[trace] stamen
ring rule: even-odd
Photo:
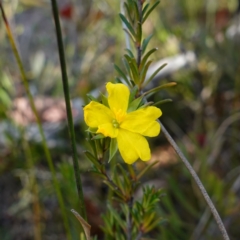
[[[115,112],[114,110],[115,114],[115,116],[118,123],[119,123],[123,122],[124,118],[125,118],[126,114],[122,109],[118,109],[117,112],[114,108]]]
[[[112,122],[114,128],[119,128],[119,124],[116,119],[113,119]]]

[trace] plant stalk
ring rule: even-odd
[[[127,217],[127,240],[132,240],[132,234],[133,226],[132,213],[133,201],[133,197],[132,195],[128,202],[129,213]]]
[[[140,42],[136,42],[137,54],[137,64],[138,68],[140,67],[142,54],[142,47],[141,42],[142,38],[142,34],[141,33]],[[139,17],[141,19],[138,19],[140,25],[141,24],[142,26],[142,8],[143,4],[142,0],[138,0],[137,5],[138,3]]]
[[[230,239],[225,228],[220,216],[208,194],[203,185],[201,181],[196,173],[192,167],[189,162],[175,142],[166,129],[162,123],[160,121],[161,127],[161,129],[167,139],[176,152],[179,157],[182,161],[186,167],[196,183],[208,205],[215,219],[220,231],[222,234],[224,240],[230,240]]]
[[[56,0],[51,0],[52,5],[52,9],[56,30],[56,34],[58,45],[58,49],[61,68],[62,77],[62,81],[64,93],[66,107],[68,123],[69,134],[71,139],[71,144],[73,161],[74,171],[77,189],[79,199],[80,203],[80,213],[84,220],[87,220],[86,210],[84,201],[84,197],[82,188],[82,184],[80,174],[77,152],[75,135],[71,107],[69,91],[68,79],[66,67],[65,55],[63,43],[62,36],[61,28],[59,19],[58,8]]]

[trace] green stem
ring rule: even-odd
[[[52,8],[54,20],[55,21],[56,33],[57,40],[58,44],[58,48],[60,61],[62,76],[62,81],[64,93],[66,108],[68,121],[69,135],[70,133],[72,152],[73,158],[73,162],[75,177],[80,204],[80,212],[82,217],[86,220],[87,220],[87,218],[85,206],[81,180],[77,154],[76,142],[72,115],[70,99],[69,92],[68,80],[66,67],[65,56],[62,38],[61,29],[58,12],[58,8],[56,0],[51,0],[52,4]]]
[[[137,64],[139,70],[139,68],[141,63],[142,51],[142,47],[141,43],[142,37],[142,33],[139,34],[141,34],[140,39],[139,43],[138,41],[137,43],[137,47],[136,45],[137,51]],[[141,19],[138,19],[140,25],[141,23],[142,25],[142,8],[143,4],[142,0],[138,0],[137,2],[139,13],[139,18]]]
[[[65,228],[66,229],[67,239],[71,239],[71,237],[69,225],[64,205],[63,197],[62,196],[59,185],[57,180],[56,173],[53,163],[47,144],[43,129],[41,123],[40,119],[35,106],[33,97],[29,89],[29,86],[22,62],[13,36],[10,26],[6,17],[4,9],[0,0],[0,7],[2,15],[3,20],[5,24],[8,37],[15,57],[21,73],[22,79],[30,104],[32,110],[35,116],[38,128],[42,139],[42,143],[44,151],[53,180],[54,188],[55,188],[62,215]]]

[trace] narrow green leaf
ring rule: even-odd
[[[86,131],[87,132],[95,134],[97,130],[97,128],[93,128],[89,127]],[[90,141],[92,138],[93,137],[90,137]]]
[[[151,60],[147,62],[144,66],[141,72],[140,77],[140,82],[143,83],[146,77],[146,75],[150,65],[151,65],[152,61],[153,60]]]
[[[142,54],[144,54],[148,45],[148,44],[151,39],[153,35],[152,33],[151,35],[147,37],[147,38],[143,40],[142,47]]]
[[[135,19],[138,21],[140,21],[140,16],[138,7],[136,2],[135,0],[133,4],[134,6]]]
[[[122,81],[119,77],[115,77],[116,83],[122,83]]]
[[[161,1],[157,1],[145,14],[143,17],[142,23],[144,23],[150,14],[156,7],[160,2]]]
[[[104,181],[103,182],[116,194],[124,201],[125,201],[125,197],[124,196],[119,189],[119,188],[112,185],[111,182],[110,183],[108,180]]]
[[[136,207],[138,212],[140,213],[144,211],[144,209],[140,202],[137,202],[136,200],[135,205]]]
[[[123,63],[127,72],[130,78],[130,67],[127,60],[124,58],[122,58]]]
[[[98,100],[90,94],[86,94],[87,97],[92,101],[98,102]]]
[[[151,76],[144,84],[144,88],[149,82],[153,81],[152,80],[158,73],[160,71],[166,66],[167,66],[167,63],[166,63],[162,65],[151,75]]]
[[[121,191],[121,192],[124,196],[124,200],[125,198],[126,193],[125,195],[126,191],[126,190],[125,188],[121,177],[117,171],[117,168],[114,169],[114,174],[113,178],[115,183]]]
[[[138,180],[149,170],[155,165],[159,162],[157,161],[155,161],[151,164],[147,165],[147,167],[142,170],[137,176],[136,179]]]
[[[145,233],[149,232],[157,226],[163,223],[164,222],[168,221],[167,220],[162,218],[163,217],[159,217],[159,218],[152,222],[149,226],[144,229],[145,231],[144,230]]]
[[[151,101],[148,102],[138,108],[140,109],[145,108],[149,106],[151,106],[155,103],[153,102],[149,102]]]
[[[136,85],[134,81],[131,79],[130,79],[132,86],[135,86]]]
[[[93,154],[88,151],[84,151],[85,156],[90,160],[97,169],[100,169],[101,168],[101,164],[100,163],[94,156]]]
[[[112,191],[117,192],[118,192],[118,188],[112,185],[111,182],[110,183],[107,179],[106,181],[103,181]]]
[[[109,137],[105,137],[103,141],[103,150],[104,152],[108,150],[110,146],[111,138]]]
[[[135,223],[137,228],[139,228],[141,224],[141,219],[140,212],[139,211],[135,211],[135,213],[133,210],[132,215],[134,222]]]
[[[148,59],[150,55],[154,53],[154,52],[158,50],[157,48],[154,48],[152,49],[145,54],[142,59],[139,69],[141,70],[144,66]]]
[[[151,223],[154,219],[156,215],[156,213],[155,212],[151,212],[151,213],[145,220],[144,218],[143,227],[146,231],[146,229]]]
[[[136,60],[135,58],[131,58],[127,55],[125,54],[124,56],[128,62],[128,64],[129,64],[133,79],[136,84],[139,83],[139,74],[137,65]]]
[[[124,202],[123,200],[116,197],[115,197],[110,198],[114,201],[116,201],[120,203],[125,204],[125,200]]]
[[[102,218],[104,222],[104,227],[102,226],[99,227],[107,234],[111,234],[109,235],[114,236],[113,227],[110,223],[108,216],[104,215],[103,214]]]
[[[136,174],[133,167],[131,166],[133,165],[127,164],[130,175],[132,179],[132,180],[136,180]]]
[[[116,138],[111,138],[110,145],[109,154],[109,158],[108,162],[110,162],[115,155],[118,149],[118,146]]]
[[[150,94],[156,93],[157,92],[162,89],[174,86],[178,83],[175,82],[170,82],[172,83],[167,83],[152,89],[144,93],[143,96],[147,96],[146,97]]]
[[[102,102],[102,104],[106,106],[107,107],[109,107],[108,100],[108,99],[104,94],[100,93]]]
[[[132,40],[132,41],[135,45],[135,39],[129,31],[128,29],[124,28],[123,30],[125,31]]]
[[[128,78],[127,77],[119,67],[115,64],[114,63],[114,67],[115,69],[125,81],[130,87],[131,85]]]
[[[132,75],[133,81],[136,83],[134,84],[138,84],[140,81],[139,75],[138,71],[135,66],[134,61],[130,62],[129,63]]]
[[[121,206],[122,214],[123,212],[125,216],[128,216],[130,211],[131,211],[128,205],[126,204],[122,204]]]
[[[127,0],[127,4],[129,5],[130,12],[133,12],[134,10],[134,1],[137,1],[135,0]]]
[[[131,12],[127,3],[125,2],[124,1],[124,6],[126,10],[128,18],[129,18],[132,23],[133,20],[131,14]]]
[[[141,96],[139,97],[134,100],[129,104],[127,112],[128,112],[128,113],[136,110],[136,108],[137,110],[143,98],[143,96]]]
[[[127,28],[135,39],[136,35],[136,34],[133,28],[129,22],[128,21],[123,14],[120,13],[119,15],[122,21],[123,21]]]
[[[87,137],[86,141],[87,139],[87,141],[90,145],[94,153],[94,156],[97,157],[97,154],[95,141],[93,141],[91,140],[92,136],[91,132],[87,132],[88,137]]]
[[[132,88],[131,89],[129,98],[128,107],[130,105],[133,100],[134,100],[136,95],[138,91],[139,90],[137,85],[136,85]]]
[[[96,171],[98,170],[90,170],[89,172],[96,175],[96,176],[101,178],[106,181],[107,181],[107,179],[106,175],[102,174],[103,173]]]
[[[130,49],[125,49],[131,58],[134,58],[134,55]]]
[[[149,3],[147,3],[144,7],[142,11],[142,16],[144,16],[149,6]]]
[[[172,102],[172,99],[165,99],[154,103],[153,106],[159,106],[166,103],[171,102]]]
[[[120,225],[123,230],[124,230],[126,226],[125,227],[125,223],[124,220],[120,218],[120,215],[115,211],[117,210],[113,209],[109,204],[108,207],[111,212],[111,213],[114,217],[119,225]]]
[[[129,68],[129,73],[130,81],[134,83],[135,86],[135,76],[134,76],[131,68],[133,67],[131,62],[128,62]]]
[[[126,169],[123,168],[121,164],[117,164],[117,166],[120,170],[125,181],[125,186],[129,187],[127,186],[131,187],[129,186],[131,185],[129,177],[126,173]]]
[[[98,160],[102,160],[103,156],[103,152],[102,145],[100,141],[102,139],[95,139],[97,140],[93,140],[95,141],[96,149],[97,156]]]
[[[102,139],[106,137],[104,135],[100,133],[101,134],[97,134],[93,137],[92,137],[91,141],[92,140]]]

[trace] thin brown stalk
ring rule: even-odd
[[[218,226],[220,231],[222,234],[224,240],[228,240],[230,239],[225,228],[221,218],[213,203],[203,185],[201,181],[191,165],[180,149],[177,145],[176,143],[170,135],[162,123],[160,121],[161,127],[161,129],[163,133],[169,142],[176,152],[179,157],[186,167],[196,183],[203,196],[213,215]]]

